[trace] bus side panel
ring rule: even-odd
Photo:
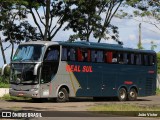
[[[79,83],[81,87],[81,88],[77,90],[76,95],[77,97],[81,97],[90,96],[90,97],[95,96],[101,96],[101,92],[102,80],[102,75],[101,66],[97,64],[90,63],[74,62],[69,62],[68,64],[70,65],[79,66],[80,70],[79,72],[75,71],[73,72],[75,77]]]
[[[127,65],[128,66],[124,65],[120,65],[119,68],[118,78],[117,83],[117,89],[119,89],[121,87],[125,87],[128,93],[129,91],[129,89],[134,86],[135,87],[136,87],[138,91],[142,94],[144,94],[142,90],[146,89],[145,88],[144,86],[145,82],[146,71],[147,70],[143,69],[143,66],[139,66]]]
[[[116,92],[117,94],[116,90],[117,78],[118,80],[117,76],[119,69],[117,69],[117,65],[115,64],[103,64],[103,71],[102,69],[103,73],[103,79],[102,83],[103,81],[102,88],[102,95],[106,97],[112,96],[110,97],[116,96]]]
[[[124,86],[127,88],[127,92],[132,86],[136,86],[138,90],[138,95],[141,96],[155,95],[156,83],[156,74],[148,74],[148,71],[153,70],[155,69],[151,66],[142,66],[126,65],[118,64],[120,65],[114,64],[98,63],[78,62],[73,62],[69,61],[71,62],[61,62],[60,64],[61,66],[59,72],[56,74],[60,77],[57,77],[56,81],[55,79],[53,85],[57,90],[57,87],[63,84],[65,84],[69,87],[70,91],[70,97],[99,97],[108,97],[117,96],[117,92],[120,87]],[[71,71],[67,71],[67,67],[69,64],[70,68],[72,66]],[[89,70],[85,69],[87,67],[91,68]],[[130,82],[132,82],[132,84],[126,84]]]
[[[118,72],[117,65],[106,64],[102,63],[92,63],[72,62],[68,62],[69,65],[80,66],[80,72],[74,71],[76,72],[73,72],[75,77],[79,83],[81,87],[81,88],[77,90],[76,95],[78,97],[83,97],[87,96],[94,97],[105,97],[114,96],[118,95],[115,93],[117,93],[115,89],[116,85],[116,81],[117,77],[116,73]],[[88,71],[88,72],[83,69],[84,65],[85,67],[87,66],[92,67],[92,72]]]
[[[145,96],[154,95],[156,94],[156,77],[157,79],[156,70],[154,67],[154,66],[149,66],[147,70],[147,72],[145,84]]]

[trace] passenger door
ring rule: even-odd
[[[60,46],[55,46],[55,45],[53,46],[49,46],[46,51],[44,56],[42,68],[41,73],[41,77],[40,81],[41,87],[41,92],[40,90],[41,97],[46,97],[47,99],[47,97],[52,95],[52,92],[50,88],[52,87],[52,80],[54,80],[56,74],[58,69],[59,63],[60,50]]]

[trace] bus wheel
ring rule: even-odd
[[[118,92],[118,97],[119,101],[126,101],[127,97],[127,92],[125,88],[120,88]]]
[[[130,90],[128,94],[128,100],[133,101],[137,100],[137,91],[133,88],[131,89]]]
[[[67,102],[69,99],[69,95],[66,89],[65,88],[61,88],[58,93],[57,100],[57,102]]]

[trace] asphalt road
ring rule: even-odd
[[[57,103],[51,100],[50,101],[38,102],[34,102],[30,100],[10,101],[0,100],[0,111],[7,111],[5,110],[14,111],[27,111],[31,112],[35,111],[48,111],[50,112],[50,116],[54,116],[55,117],[50,117],[48,116],[40,118],[34,118],[34,120],[58,120],[62,119],[69,120],[73,119],[76,120],[105,120],[103,119],[111,120],[115,119],[122,120],[139,120],[137,119],[146,120],[155,120],[159,118],[135,117],[129,117],[111,116],[109,118],[107,114],[92,113],[87,111],[89,108],[96,105],[113,104],[134,104],[144,106],[160,106],[160,96],[151,96],[149,97],[141,97],[136,101],[132,101],[120,102],[116,100],[111,100],[113,99],[102,101],[94,101],[90,98],[85,98],[71,99],[71,101],[66,103]],[[69,117],[73,116],[72,117],[72,118]],[[66,111],[71,111],[69,112]]]

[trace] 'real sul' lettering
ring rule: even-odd
[[[88,72],[86,73],[90,72],[94,72],[92,70],[92,66],[82,66],[82,67],[79,65],[66,65],[66,71],[69,72]]]
[[[92,66],[83,66],[83,68],[82,72],[92,72]]]

